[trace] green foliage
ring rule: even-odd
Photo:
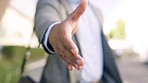
[[[18,79],[19,73],[20,63],[20,59],[17,64],[16,62],[11,60],[10,62],[9,60],[7,61],[6,59],[2,59],[4,60],[1,60],[0,65],[0,83],[16,83]]]
[[[108,39],[125,39],[125,25],[123,20],[121,19],[119,19],[116,23],[117,26],[111,30],[108,36],[107,35]]]
[[[1,55],[0,62],[0,83],[17,83],[17,81],[19,77],[21,64],[22,64],[22,60],[24,55],[25,49],[25,47],[11,46],[6,46],[4,47],[3,47],[2,51],[0,57]],[[45,55],[44,51],[39,48],[32,48],[31,51],[32,55],[31,53],[31,60],[28,61],[34,61],[44,57],[44,53]]]

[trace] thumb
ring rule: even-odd
[[[84,13],[88,4],[88,0],[81,0],[81,1],[78,7],[72,12],[68,18],[70,19],[68,20],[77,21],[78,20],[80,16]]]

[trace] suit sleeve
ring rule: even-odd
[[[50,54],[55,54],[55,52],[51,45],[48,43],[48,35],[53,27],[55,25],[59,23],[60,22],[56,22],[56,23],[51,24],[48,28],[44,36],[44,39],[42,44],[46,52]]]
[[[35,29],[35,32],[38,38],[40,43],[43,43],[44,37],[45,34],[47,30],[50,25],[56,22],[59,22],[60,20],[60,16],[59,18],[58,11],[59,5],[58,0],[39,0],[36,7],[35,22],[35,27],[34,25]]]

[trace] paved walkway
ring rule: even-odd
[[[124,83],[148,83],[148,65],[141,63],[138,59],[134,58],[119,58],[115,61],[117,61],[117,65],[119,69],[119,71],[123,80],[124,80]],[[34,68],[33,65],[35,64],[39,64],[37,65],[42,64],[46,63],[45,62],[45,60],[40,60],[40,61],[30,64],[29,67],[34,71],[31,71],[30,75],[34,80],[39,81],[41,75],[42,67],[35,68],[35,70],[32,69]],[[42,66],[44,65],[39,65]],[[39,73],[36,73],[37,72]]]
[[[121,76],[125,82],[123,83],[148,83],[148,65],[145,64],[140,62],[138,59],[134,58],[119,58],[121,59],[117,59],[117,63]]]

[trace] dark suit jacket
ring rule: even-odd
[[[35,31],[39,39],[39,40],[41,44],[44,39],[44,35],[47,29],[52,23],[60,21],[66,18],[68,14],[72,12],[72,10],[70,6],[68,4],[67,0],[39,0],[37,6],[37,8],[35,18]],[[69,72],[66,66],[64,61],[60,59],[61,58],[56,55],[51,53],[48,53],[51,55],[47,57],[49,58],[48,59],[46,65],[44,69],[41,81],[41,83],[70,83]],[[103,75],[101,81],[103,83],[122,83],[122,82],[119,75],[118,71],[115,64],[113,56],[111,50],[103,33],[103,31],[101,31],[102,46],[103,50],[104,68]],[[101,21],[100,14],[101,13],[97,11],[97,9],[92,6],[94,12],[98,18],[99,21]],[[77,38],[74,34],[73,39],[74,41],[78,47],[80,51],[80,55],[81,54],[81,50],[79,44],[77,40]],[[52,48],[50,45],[48,46]]]

